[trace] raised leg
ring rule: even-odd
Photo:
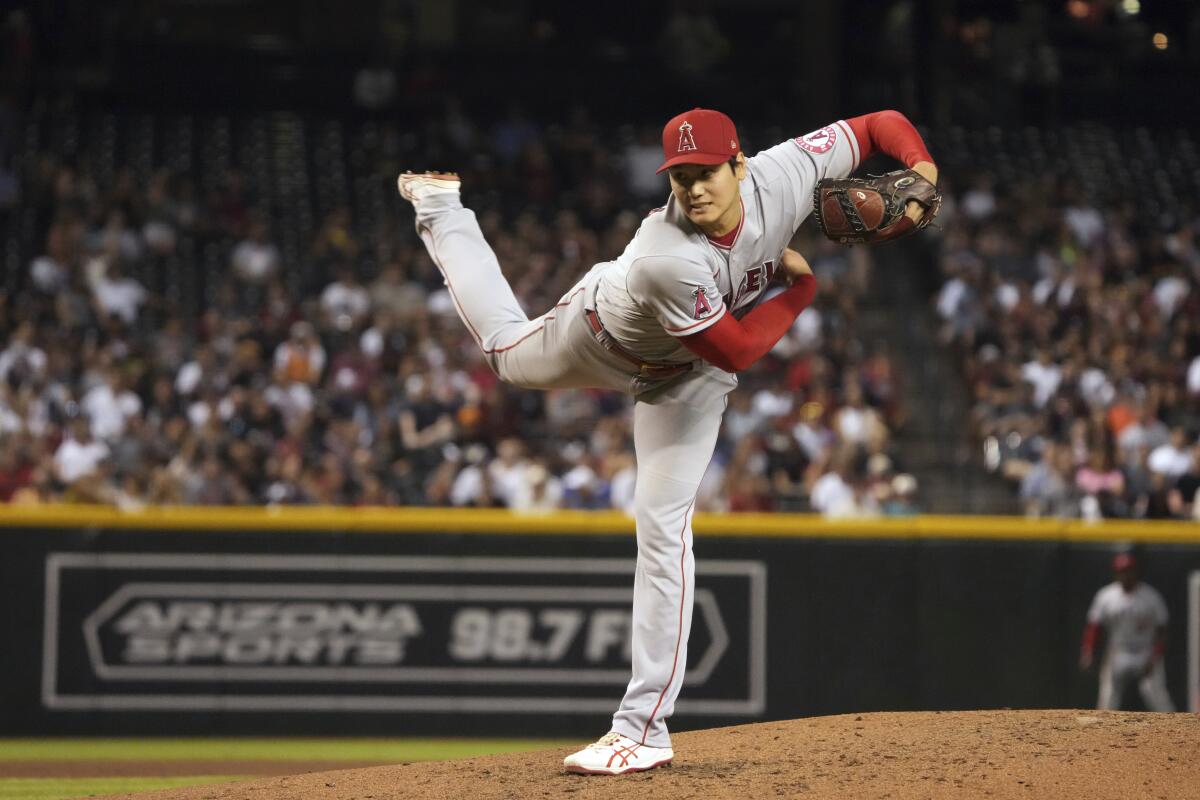
[[[450,175],[412,175],[407,173],[399,177],[400,192],[416,208],[416,227],[429,253],[442,275],[461,319],[478,344],[488,364],[502,381],[529,388],[578,387],[593,386],[626,390],[632,382],[628,376],[581,355],[571,343],[572,323],[577,329],[582,323],[584,289],[581,281],[553,309],[531,320],[524,312],[502,272],[496,256],[484,238],[473,212],[463,207],[459,197],[457,177]]]
[[[461,319],[485,353],[490,354],[518,340],[530,323],[502,272],[496,256],[484,238],[473,212],[462,205],[457,191],[428,194],[415,203],[417,230],[431,257],[441,272]]]

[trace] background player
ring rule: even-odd
[[[1121,553],[1114,557],[1113,568],[1116,580],[1100,589],[1095,596],[1089,610],[1081,648],[1080,667],[1085,671],[1091,668],[1097,639],[1103,627],[1107,642],[1099,677],[1098,709],[1119,710],[1125,690],[1130,685],[1136,683],[1149,710],[1170,712],[1176,710],[1167,691],[1163,663],[1166,645],[1167,608],[1161,595],[1152,587],[1138,580],[1136,561],[1131,554]]]
[[[550,311],[530,320],[520,306],[471,212],[459,200],[460,179],[449,173],[401,174],[398,191],[415,206],[417,230],[443,277],[460,316],[499,378],[525,388],[599,387],[634,395],[634,440],[637,462],[635,505],[638,551],[633,600],[632,677],[608,735],[564,760],[568,771],[613,775],[667,764],[674,757],[666,724],[683,681],[694,591],[691,519],[697,490],[712,455],[728,393],[737,383],[732,373],[750,366],[773,347],[815,295],[815,280],[804,259],[786,246],[812,208],[813,189],[820,179],[848,176],[874,149],[882,150],[935,183],[938,172],[913,126],[897,112],[882,112],[835,123],[745,158],[733,121],[718,110],[694,109],[669,120],[663,131],[664,162],[657,172],[668,172],[672,192],[665,206],[650,213],[619,259],[595,265]],[[788,288],[764,304],[758,302],[774,279]],[[907,213],[916,221],[923,211],[912,203]]]

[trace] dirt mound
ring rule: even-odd
[[[588,777],[563,774],[560,760],[570,750],[550,750],[443,762],[421,763],[297,775],[246,782],[120,796],[140,800],[443,800],[524,800],[528,798],[695,798],[703,800],[787,797],[818,799],[1010,798],[1192,800],[1200,796],[1200,715],[1160,714],[1054,710],[921,713],[881,713],[804,719],[675,734],[676,760],[671,767],[618,777]]]

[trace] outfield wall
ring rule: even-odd
[[[635,545],[631,520],[613,513],[518,516],[501,511],[304,509],[155,509],[134,515],[97,507],[1,510],[0,735],[119,734],[591,735],[604,728],[629,676],[628,627]],[[1187,663],[1200,638],[1200,619],[1187,623],[1190,575],[1200,570],[1200,526],[1157,523],[1082,523],[981,517],[931,517],[837,522],[775,514],[697,516],[695,612],[685,688],[676,715],[676,729],[854,711],[1093,705],[1096,679],[1075,669],[1082,622],[1092,595],[1108,579],[1111,553],[1136,542],[1147,581],[1163,592],[1171,612],[1168,685],[1181,708],[1200,693],[1200,665]]]

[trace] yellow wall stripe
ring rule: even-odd
[[[154,507],[132,513],[103,506],[66,505],[21,507],[0,505],[0,529],[97,527],[135,530],[258,531],[321,531],[336,530],[389,533],[456,533],[530,535],[540,534],[633,535],[633,519],[616,512],[561,511],[544,514],[519,514],[497,509],[293,507]],[[694,523],[696,536],[855,539],[948,539],[1142,542],[1200,544],[1200,524],[1181,522],[1147,522],[1120,520],[1087,523],[1076,520],[1033,520],[1017,517],[925,515],[911,518],[827,520],[815,514],[697,514]]]

